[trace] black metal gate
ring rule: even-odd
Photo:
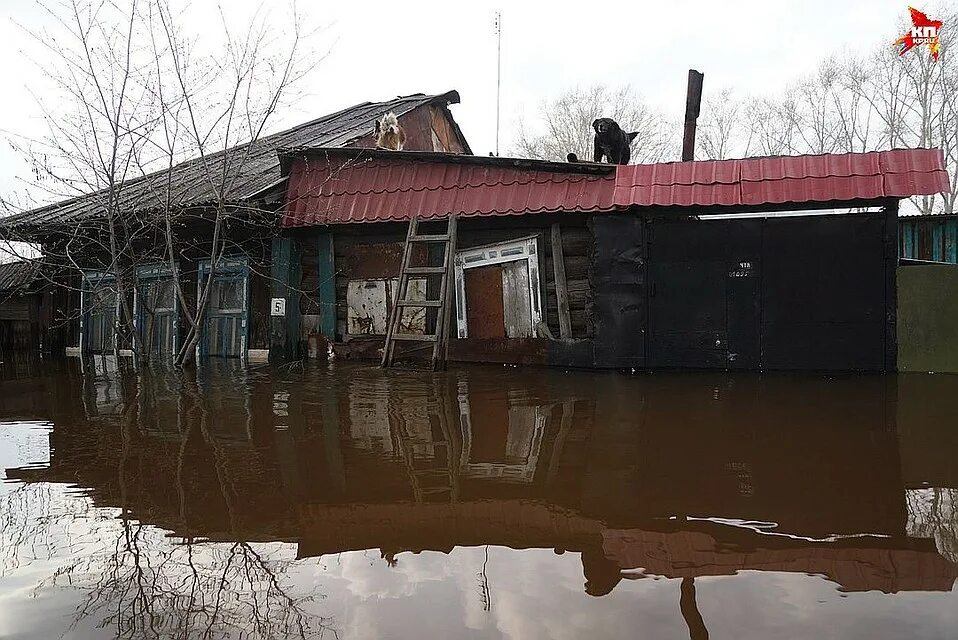
[[[886,357],[886,340],[894,340],[894,331],[886,332],[886,321],[894,319],[895,281],[889,286],[886,269],[890,262],[893,275],[897,257],[894,244],[890,255],[883,244],[885,217],[879,213],[766,219],[764,227],[764,252],[766,256],[762,279],[762,327],[763,367],[768,369],[883,370]]]
[[[848,370],[882,370],[888,367],[889,318],[893,318],[894,280],[889,287],[884,215],[877,214],[841,215],[651,222],[649,237],[649,367]]]
[[[749,219],[652,223],[650,243],[650,354],[653,367],[732,368],[758,368],[760,364],[760,287],[762,220]]]

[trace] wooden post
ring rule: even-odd
[[[334,342],[336,338],[337,321],[336,312],[336,300],[334,252],[334,241],[332,233],[321,233],[318,237],[318,298],[320,310],[320,330],[329,342]]]
[[[560,332],[560,338],[567,339],[572,338],[570,310],[561,236],[561,231],[559,223],[554,223],[551,227],[551,237],[552,251]]]
[[[704,74],[690,68],[688,76],[687,96],[682,155],[682,161],[693,161],[694,155],[697,117],[699,116]]]
[[[277,237],[272,240],[270,290],[271,294],[270,315],[270,361],[280,362],[297,357],[300,329],[299,291],[300,281],[299,254],[296,243],[291,237]],[[282,301],[282,313],[276,316],[273,307],[273,301]]]

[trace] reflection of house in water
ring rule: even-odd
[[[297,543],[299,557],[378,548],[385,554],[484,545],[580,552],[588,594],[606,594],[621,580],[645,573],[683,579],[755,570],[821,574],[848,590],[950,590],[958,572],[938,551],[932,538],[909,535],[905,489],[898,432],[908,432],[897,409],[902,402],[893,384],[882,378],[835,379],[713,376],[596,376],[525,370],[465,370],[447,374],[393,372],[339,365],[334,371],[309,371],[295,381],[260,378],[239,371],[177,386],[164,374],[140,375],[101,393],[108,407],[120,393],[114,417],[135,406],[139,413],[124,437],[120,419],[105,419],[77,394],[64,394],[55,408],[49,468],[9,469],[9,475],[31,481],[71,482],[88,489],[97,505],[123,507],[140,519],[184,537]],[[163,420],[146,417],[159,407]]]
[[[464,477],[483,478],[495,478],[504,481],[531,483],[535,476],[547,417],[545,407],[525,404],[514,404],[508,394],[482,398],[480,402],[471,403],[467,382],[461,382],[458,391],[459,419],[463,443],[460,464],[460,471]]]

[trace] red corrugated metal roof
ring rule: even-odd
[[[928,195],[949,190],[949,185],[942,152],[936,148],[877,152],[755,158],[721,161],[699,161],[628,167],[617,169],[614,203],[618,208],[633,206],[749,206],[821,203]]]
[[[554,163],[523,163],[519,166],[511,166],[507,163],[485,164],[474,161],[468,163],[423,161],[421,153],[412,162],[406,153],[378,154],[371,157],[351,157],[344,162],[332,157],[327,161],[311,156],[309,160],[295,162],[290,171],[284,227],[325,224],[408,220],[414,214],[424,219],[445,217],[451,214],[467,217],[471,216],[523,214],[550,211],[591,212],[612,210],[614,172],[610,167],[583,173],[574,171],[570,165]],[[554,170],[538,170],[539,165]]]
[[[454,215],[467,216],[514,215],[543,212],[605,212],[637,207],[723,207],[846,202],[939,193],[950,188],[941,150],[900,150],[854,154],[778,157],[623,166],[557,163],[441,154],[327,149],[301,149],[284,154],[284,166],[289,169],[288,200],[282,226],[291,227],[325,224],[408,220],[414,214],[426,219]]]

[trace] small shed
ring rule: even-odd
[[[40,346],[40,329],[42,312],[43,294],[37,286],[37,265],[27,260],[0,264],[0,351],[29,350],[38,350]]]
[[[296,339],[273,347],[293,350],[319,338],[335,343],[345,355],[374,357],[382,346],[385,321],[392,304],[406,225],[413,215],[426,222],[459,216],[454,336],[449,355],[455,360],[593,367],[856,370],[889,371],[896,369],[896,323],[897,205],[899,198],[941,192],[949,180],[939,150],[901,150],[856,154],[764,158],[626,166],[355,149],[303,148],[281,152],[282,168],[289,181],[281,223],[295,258],[287,275],[291,311],[301,328]],[[430,318],[404,317],[406,330],[421,330]],[[411,295],[427,295],[426,280]]]

